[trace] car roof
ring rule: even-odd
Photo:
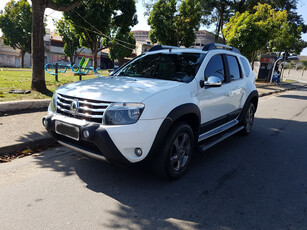
[[[156,45],[149,49],[148,53],[153,53],[151,52],[160,53],[164,53],[172,51],[173,52],[189,52],[206,53],[209,51],[215,50],[219,50],[230,51],[239,54],[241,54],[239,50],[237,48],[223,44],[217,43],[210,43],[201,48],[202,49],[192,48],[185,48],[173,46],[163,45]]]

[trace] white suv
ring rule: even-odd
[[[153,47],[146,53],[137,57],[119,69],[110,76],[77,82],[62,86],[56,90],[49,106],[47,115],[43,120],[43,124],[51,135],[61,144],[81,152],[88,156],[106,160],[113,163],[134,163],[147,160],[159,176],[170,179],[176,179],[183,175],[188,166],[195,146],[202,151],[239,131],[243,134],[249,134],[254,120],[254,115],[258,102],[258,93],[255,86],[255,78],[248,61],[236,48],[220,44],[207,44],[203,49],[183,48],[157,45]]]

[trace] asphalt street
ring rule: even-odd
[[[37,154],[0,165],[0,229],[190,229],[227,230],[307,230],[307,224],[307,98],[307,88],[260,98],[253,131],[248,137],[236,135],[226,140],[203,153],[195,153],[190,169],[184,177],[177,181],[169,182],[159,179],[146,167],[141,166],[125,168],[113,166],[105,162],[86,158],[73,151],[63,147],[52,148]]]

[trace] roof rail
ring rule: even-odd
[[[205,51],[207,51],[217,49],[225,49],[230,50],[237,53],[241,54],[239,50],[237,48],[223,44],[217,43],[210,43],[206,45],[205,45],[202,50]]]
[[[148,52],[160,50],[165,49],[170,49],[181,48],[179,47],[174,46],[162,45],[156,45],[152,47],[148,50]]]

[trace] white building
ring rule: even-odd
[[[13,49],[12,47],[4,45],[3,41],[3,37],[0,37],[0,66],[3,67],[21,67],[21,51],[18,49]],[[26,67],[30,67],[31,65],[31,55],[28,53],[26,53],[24,58],[25,58],[24,62],[24,66]]]

